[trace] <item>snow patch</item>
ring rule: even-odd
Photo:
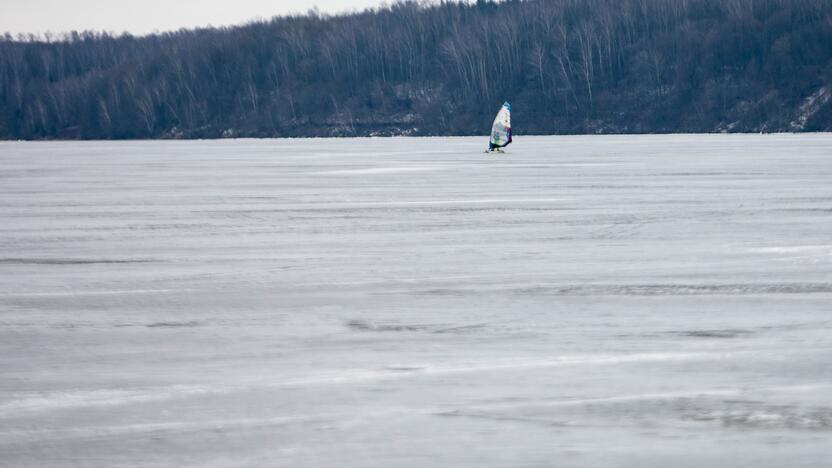
[[[797,118],[790,123],[790,126],[793,131],[800,131],[804,130],[808,120],[824,106],[832,97],[832,91],[825,86],[820,88],[814,93],[805,99],[803,103],[799,106],[798,111]]]
[[[405,172],[422,172],[439,170],[439,167],[431,166],[424,166],[420,167],[376,167],[357,169],[349,169],[315,172],[311,174],[326,175],[360,175],[383,174]]]

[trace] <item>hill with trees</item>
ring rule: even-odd
[[[312,12],[304,16],[278,17],[235,27],[189,30],[138,37],[97,32],[72,33],[46,37],[5,35],[0,41],[0,139],[98,139],[401,135],[461,135],[486,133],[497,109],[506,99],[512,103],[514,132],[528,134],[597,133],[832,131],[832,0],[539,0],[480,2],[401,2],[356,14],[327,16]]]

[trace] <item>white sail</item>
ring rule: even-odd
[[[511,103],[505,102],[499,111],[493,123],[491,133],[489,144],[489,150],[504,147],[512,142],[511,123]]]

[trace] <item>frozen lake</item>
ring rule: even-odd
[[[0,143],[0,467],[84,466],[484,466],[691,467],[696,466],[815,467],[830,463],[832,447],[832,134],[806,135],[719,135],[519,137],[503,156],[482,155],[486,138],[369,139],[261,141]]]

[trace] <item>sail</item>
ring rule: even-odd
[[[499,111],[493,123],[489,145],[489,149],[504,147],[512,142],[511,124],[510,120],[511,106],[508,102],[505,102]]]

